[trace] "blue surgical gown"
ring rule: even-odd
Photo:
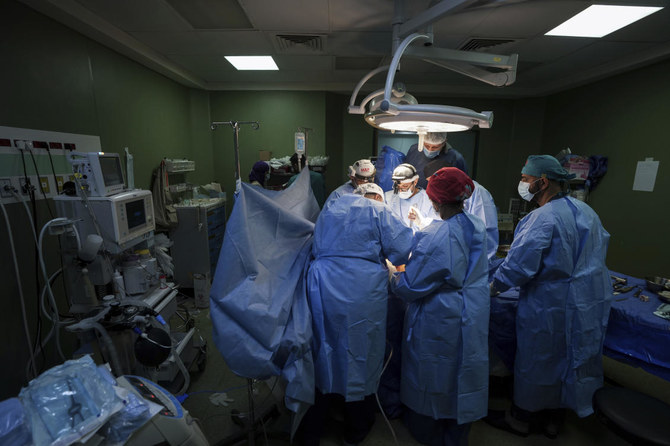
[[[330,202],[346,194],[351,194],[354,192],[355,188],[352,183],[352,181],[348,181],[334,190],[328,197],[325,202],[324,207]]]
[[[394,264],[404,264],[409,256],[412,242],[412,231],[396,218],[385,204],[353,194],[347,194],[325,206],[316,223],[312,253],[314,258],[308,273],[308,296],[312,312],[313,334],[313,351],[315,366],[316,387],[323,393],[336,393],[344,396],[347,401],[357,401],[376,391],[381,372],[385,346],[385,331],[388,291],[388,273],[383,259],[387,258]]]
[[[405,318],[402,352],[402,372],[401,399],[404,404],[417,413],[437,419],[456,419],[459,424],[475,421],[487,414],[488,394],[488,352],[489,298],[486,246],[486,234],[484,224],[476,217],[463,212],[444,220],[437,220],[415,234],[415,244],[405,272],[397,274],[391,282],[392,291],[409,303]]]
[[[448,163],[452,166],[458,168],[467,174],[467,170],[464,158],[460,152],[453,148],[447,143],[447,150],[444,150],[434,158],[428,158],[425,154],[425,149],[421,152],[418,151],[417,144],[412,145],[408,151],[406,156],[404,162],[413,165],[416,169],[419,176],[418,186],[424,189],[427,187],[427,181],[424,174],[424,167],[430,162],[437,159],[442,160]]]
[[[499,238],[497,215],[497,210],[490,192],[480,184],[473,180],[475,188],[471,197],[464,201],[464,210],[469,213],[478,216],[484,223],[486,227],[487,237],[487,253],[489,261],[494,259],[498,248]]]
[[[392,210],[395,215],[402,220],[405,225],[411,228],[415,231],[419,229],[413,221],[408,218],[409,213],[411,206],[416,206],[423,218],[424,217],[435,219],[439,218],[439,216],[435,211],[429,198],[425,190],[420,189],[415,195],[407,199],[400,198],[397,194],[394,194],[393,190],[385,192],[385,199],[386,203]]]
[[[582,418],[592,413],[592,397],[595,391],[603,385],[602,348],[606,331],[612,297],[611,281],[605,262],[609,236],[595,212],[586,204],[571,197],[562,197],[553,200],[528,214],[517,226],[513,242],[507,256],[494,275],[494,286],[501,291],[513,286],[520,286],[520,292],[516,323],[517,343],[514,371],[514,401],[520,408],[531,411],[555,408],[571,408]]]

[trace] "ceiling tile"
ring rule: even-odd
[[[247,14],[256,29],[295,32],[303,31],[312,32],[325,32],[329,31],[328,16],[328,0],[286,0],[278,1],[256,0],[239,0],[240,4]]]
[[[191,29],[188,23],[171,7],[164,0],[117,0],[113,1],[105,0],[77,0],[79,4],[88,9],[116,27],[127,32],[136,31],[162,31],[166,32],[177,31],[186,31]]]
[[[240,6],[237,0],[165,0],[195,29],[201,30],[210,29],[249,29],[253,28],[243,9]]]

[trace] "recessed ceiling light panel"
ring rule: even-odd
[[[278,70],[278,67],[271,56],[225,56],[226,60],[232,64],[237,70]]]
[[[599,38],[611,33],[664,8],[660,7],[632,6],[602,5],[592,5],[570,19],[545,34],[549,36],[588,37]]]

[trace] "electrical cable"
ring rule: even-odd
[[[171,345],[164,345],[148,337],[149,336],[145,333],[142,333],[140,336],[141,338],[162,348],[172,350],[173,346]]]
[[[58,307],[51,287],[49,282],[49,278],[43,256],[42,245],[45,231],[52,225],[55,223],[67,223],[71,221],[66,218],[55,218],[46,223],[40,232],[37,245],[39,260],[48,292],[48,294],[53,311],[53,316],[52,321],[55,326],[61,325],[61,322],[59,318]],[[60,343],[60,333],[58,329],[56,329],[55,336],[57,351],[62,361],[65,361],[65,356],[63,353]],[[76,228],[72,225],[73,230],[76,231]]]
[[[396,434],[392,426],[383,409],[380,401],[377,392],[375,392],[375,396],[378,406],[383,417],[393,436],[395,444],[399,445]],[[388,358],[382,370],[381,377],[389,364],[393,354],[393,349],[392,346]]]
[[[59,195],[58,186],[58,180],[57,178],[53,160],[53,159],[48,143],[46,148],[50,163],[52,174],[54,180],[55,192],[54,190],[55,195]],[[73,304],[66,287],[65,281],[63,281],[63,292],[68,304],[68,307],[71,308]],[[63,250],[61,240],[62,239],[58,238],[59,249],[61,253]],[[62,256],[59,256],[60,265],[61,269],[64,269],[63,260]]]
[[[34,188],[31,183],[27,171],[24,151],[26,148],[26,141],[19,141],[17,144],[17,148],[21,154],[21,158],[25,182],[22,186],[23,192],[27,193],[30,199],[35,217],[35,218],[31,220],[33,225],[33,231],[37,232],[37,224],[36,220],[37,214],[37,207],[34,192]],[[41,340],[42,321],[40,311],[37,312],[36,330],[36,334],[33,348],[36,349],[39,342],[40,349],[42,352],[42,359],[46,364],[46,358]],[[35,274],[36,288],[40,289],[39,274],[39,268],[37,256],[37,245],[35,248]],[[39,296],[36,296],[38,300],[37,304],[39,305]]]
[[[32,363],[32,378],[37,377],[37,371],[35,365],[35,355],[29,328],[28,325],[27,314],[25,306],[25,302],[19,269],[17,256],[16,255],[16,251],[13,239],[13,235],[7,211],[1,200],[0,201],[0,207],[4,216],[7,228],[7,232],[9,239],[14,264],[15,276],[17,284],[22,313],[22,317],[24,329],[29,350],[31,365]],[[29,382],[31,380],[31,376],[27,374],[26,377]]]
[[[43,341],[43,345],[48,343],[56,328],[56,325],[52,325],[51,329],[49,331]],[[44,301],[47,289],[45,285],[42,289],[40,297],[40,304],[43,308],[45,304]],[[51,284],[57,277],[57,276],[63,272],[63,269],[59,269],[48,279]],[[61,324],[64,325],[76,322],[73,318],[65,321],[61,321]],[[26,375],[32,363],[32,362],[30,359],[26,365]],[[49,316],[45,311],[45,315]],[[43,348],[42,345],[38,348]],[[40,353],[38,351],[36,354]]]
[[[58,181],[56,175],[55,169],[52,156],[50,149],[47,144],[47,148],[46,148],[49,159],[53,177],[54,181],[54,186],[56,187],[55,194],[57,195],[59,194],[58,187]]]
[[[182,387],[177,395],[181,395],[185,393],[190,385],[190,375],[183,362],[175,346],[173,346],[173,351],[172,353],[174,357],[175,361],[185,380]]]
[[[33,235],[33,239],[36,247],[37,241],[37,235],[34,228],[34,221],[31,213],[26,202],[23,197],[18,194],[14,187],[10,192],[15,199],[19,202],[21,202],[28,218]]]
[[[44,190],[42,183],[39,178],[40,178],[40,174],[37,165],[32,149],[29,143],[28,149],[33,165],[38,182],[39,187],[46,204],[47,208],[49,214],[52,219],[54,218],[54,214],[51,208],[47,199],[47,195]]]

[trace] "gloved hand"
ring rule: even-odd
[[[393,276],[393,274],[397,272],[397,270],[395,266],[387,259],[386,260],[386,264],[388,269],[389,275],[389,281],[392,280]]]
[[[229,397],[228,397],[226,393],[213,393],[209,398],[210,402],[215,405],[226,406],[230,405],[228,404],[235,401],[233,399]]]
[[[419,230],[420,230],[427,226],[432,222],[432,218],[427,217],[422,215],[420,211],[415,206],[411,206],[408,216],[409,220],[413,222]]]
[[[490,293],[490,297],[494,297],[501,293],[494,287],[494,283],[492,281],[489,285]]]

